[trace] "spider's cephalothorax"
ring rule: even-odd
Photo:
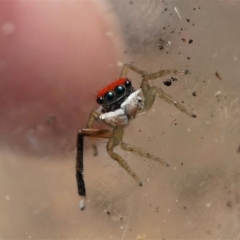
[[[140,186],[142,186],[142,182],[135,172],[130,167],[124,159],[114,151],[115,146],[120,146],[123,150],[132,152],[139,155],[153,160],[166,166],[170,165],[159,157],[147,151],[133,145],[123,142],[123,137],[124,129],[130,122],[130,120],[137,116],[137,113],[145,112],[151,108],[156,98],[157,97],[174,106],[187,115],[191,117],[196,117],[196,115],[187,110],[182,104],[167,94],[159,87],[149,85],[149,81],[162,77],[169,74],[187,74],[189,71],[166,70],[162,70],[154,73],[150,73],[143,71],[132,65],[126,64],[123,68],[120,78],[116,81],[101,90],[97,95],[97,102],[101,105],[100,109],[92,111],[87,122],[87,128],[79,130],[77,137],[76,175],[78,192],[82,199],[79,206],[82,211],[85,207],[85,203],[84,200],[86,196],[86,191],[83,176],[83,149],[84,137],[103,138],[108,140],[106,148],[109,155],[112,159],[116,161],[137,181]],[[128,70],[132,70],[142,76],[141,89],[135,91],[130,80],[126,77]],[[95,120],[98,120],[112,128],[112,130],[106,129],[93,129],[92,126]],[[94,155],[98,153],[96,145],[93,145]],[[143,95],[143,100],[138,95],[141,91]]]
[[[97,95],[97,103],[101,105],[103,109],[103,112],[107,112],[114,111],[120,108],[121,104],[128,98],[130,94],[134,92],[135,90],[132,85],[130,80],[127,78],[121,78],[116,81],[101,90]]]

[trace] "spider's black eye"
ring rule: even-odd
[[[125,86],[127,87],[131,87],[132,83],[131,85],[131,81],[127,80],[126,79]]]
[[[121,95],[125,92],[125,88],[122,86],[120,85],[115,88],[115,92],[117,95]]]
[[[108,92],[105,94],[105,99],[109,102],[113,101],[115,99],[115,95],[114,92],[110,92],[112,91]]]
[[[102,97],[98,97],[96,101],[97,101],[97,103],[101,105],[102,104],[104,103],[104,98]]]

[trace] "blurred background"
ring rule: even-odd
[[[240,20],[240,1],[175,0],[167,1],[161,0],[91,1],[37,1],[1,0],[0,5],[0,202],[0,239],[184,239],[240,239],[240,138],[239,78],[240,72],[240,32],[238,24]],[[122,63],[132,63],[142,69],[153,72],[165,69],[189,70],[189,74],[184,76],[168,76],[151,83],[160,87],[196,114],[197,118],[190,118],[158,98],[150,111],[134,120],[125,132],[124,141],[141,147],[162,157],[171,164],[169,168],[127,152],[117,150],[143,181],[143,187],[139,187],[133,179],[106,154],[106,140],[98,140],[99,156],[93,157],[90,140],[86,140],[84,156],[85,176],[88,197],[85,210],[80,212],[75,177],[75,142],[78,129],[85,127],[89,112],[96,107],[96,92],[119,77]],[[129,76],[137,89],[141,82],[140,76],[130,72]],[[166,86],[163,82],[172,77],[171,86]]]

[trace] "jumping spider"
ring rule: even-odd
[[[166,70],[162,70],[155,73],[150,73],[141,70],[134,66],[126,63],[123,68],[119,79],[109,85],[97,93],[97,102],[100,106],[100,108],[91,112],[87,124],[87,128],[79,130],[77,137],[76,177],[78,190],[78,194],[82,197],[79,206],[82,211],[85,207],[85,201],[86,194],[85,185],[83,177],[83,145],[84,137],[103,138],[108,139],[106,148],[108,153],[111,158],[119,163],[137,182],[142,187],[142,182],[135,172],[130,167],[126,161],[119,155],[114,152],[114,148],[119,145],[123,150],[132,152],[141,156],[149,158],[166,166],[170,165],[157,156],[133,145],[123,142],[124,127],[128,125],[131,119],[135,118],[140,113],[148,111],[152,106],[156,96],[162,99],[166,102],[173,105],[181,111],[191,117],[196,117],[196,115],[187,110],[184,106],[167,94],[159,87],[149,85],[149,80],[153,80],[169,74],[187,74],[189,71]],[[139,90],[135,90],[131,83],[131,81],[126,77],[129,70],[136,72],[142,76],[141,88]],[[104,129],[93,129],[92,126],[96,119],[113,128],[112,130]],[[137,95],[142,91],[144,97],[144,101]],[[93,145],[95,155],[97,155],[97,149],[96,145]]]

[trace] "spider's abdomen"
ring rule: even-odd
[[[128,98],[130,94],[134,92],[135,90],[132,86],[131,81],[127,78],[121,78],[107,86],[98,92],[97,97],[97,103],[101,105],[102,106],[104,111],[107,112],[114,111],[120,108],[121,104]]]

